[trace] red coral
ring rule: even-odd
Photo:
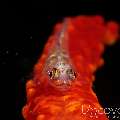
[[[59,91],[53,87],[48,84],[48,78],[42,72],[42,71],[50,49],[54,46],[56,37],[56,31],[60,31],[61,29],[62,24],[57,25],[53,34],[49,39],[46,45],[45,46],[43,53],[41,57],[36,64],[34,68],[34,75],[33,80],[29,80],[26,84],[27,99],[27,103],[24,107],[22,112],[25,119],[28,120],[72,120],[70,119],[79,120],[93,120],[97,119],[102,120],[107,120],[107,118],[102,109],[95,94],[92,89],[92,81],[94,80],[94,76],[93,73],[99,66],[103,65],[104,62],[101,56],[104,50],[104,44],[108,44],[112,43],[117,40],[118,34],[118,24],[114,22],[110,22],[106,25],[104,22],[103,18],[100,16],[77,16],[79,17],[69,18],[68,28],[66,32],[68,33],[69,43],[68,42],[69,47],[69,51],[71,59],[77,71],[77,79],[73,86],[67,91]],[[84,112],[83,114],[82,108],[84,105]],[[93,115],[91,118],[91,114]],[[101,114],[98,113],[103,113]]]

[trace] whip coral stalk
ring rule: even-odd
[[[35,63],[33,74],[33,78],[27,81],[26,85],[27,99],[27,103],[22,110],[23,116],[25,120],[93,120],[97,119],[102,120],[108,120],[104,110],[99,103],[96,94],[93,92],[92,87],[93,82],[95,79],[94,74],[95,70],[104,64],[104,60],[101,57],[104,51],[104,45],[111,45],[117,40],[118,36],[118,24],[112,21],[105,23],[101,16],[76,16],[78,17],[65,18],[62,23],[58,23],[54,28],[54,31],[50,37],[49,37],[44,49],[42,55],[36,64]]]

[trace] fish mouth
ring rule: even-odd
[[[50,85],[55,88],[61,91],[65,91],[70,89],[72,87],[73,81],[69,80],[65,81],[67,80],[58,79],[60,80],[53,80],[49,81]]]

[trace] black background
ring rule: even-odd
[[[69,16],[84,15],[102,15],[106,21],[112,20],[120,22],[119,8],[115,2],[113,3],[107,2],[104,5],[103,2],[95,3],[96,2],[76,3],[70,2],[66,4],[64,2],[52,3],[48,2],[44,3],[36,1],[32,2],[26,2],[20,1],[22,2],[12,2],[8,4],[7,9],[4,10],[5,26],[3,30],[6,34],[5,33],[4,38],[0,42],[0,68],[4,74],[1,74],[1,78],[5,79],[5,84],[4,93],[6,89],[5,96],[7,93],[7,103],[11,105],[9,98],[15,98],[15,112],[16,120],[23,120],[21,113],[21,108],[25,105],[26,101],[25,84],[27,79],[29,79],[32,75],[33,67],[37,60],[40,56],[48,37],[51,33],[54,25],[65,17]],[[94,83],[93,88],[97,95],[101,105],[104,107],[120,107],[120,95],[119,91],[120,71],[119,72],[120,66],[120,40],[115,45],[106,47],[103,57],[105,61],[105,65],[99,69],[96,73],[96,80]],[[12,93],[12,88],[15,88]],[[13,92],[16,94],[12,96]]]

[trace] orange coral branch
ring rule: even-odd
[[[49,80],[47,74],[43,73],[44,66],[49,55],[49,51],[56,45],[57,33],[61,31],[64,25],[63,23],[56,25],[54,32],[50,37],[44,49],[43,53],[41,57],[36,64],[34,68],[34,75],[33,80],[29,80],[26,84],[27,100],[27,104],[23,108],[22,112],[25,119],[28,120],[72,120],[70,119],[79,120],[93,120],[97,119],[102,120],[108,120],[108,119],[99,103],[97,98],[95,94],[92,89],[92,83],[95,79],[93,74],[96,69],[101,66],[104,62],[101,56],[104,50],[104,44],[110,44],[116,41],[118,36],[118,24],[114,22],[110,22],[106,24],[101,16],[80,16],[76,17],[67,19],[67,23],[68,25],[67,29],[63,32],[64,39],[68,39],[68,48],[69,56],[75,69],[77,73],[77,77],[68,90],[62,91],[53,86],[49,85]],[[66,40],[62,41],[63,48],[65,48],[64,44]]]

